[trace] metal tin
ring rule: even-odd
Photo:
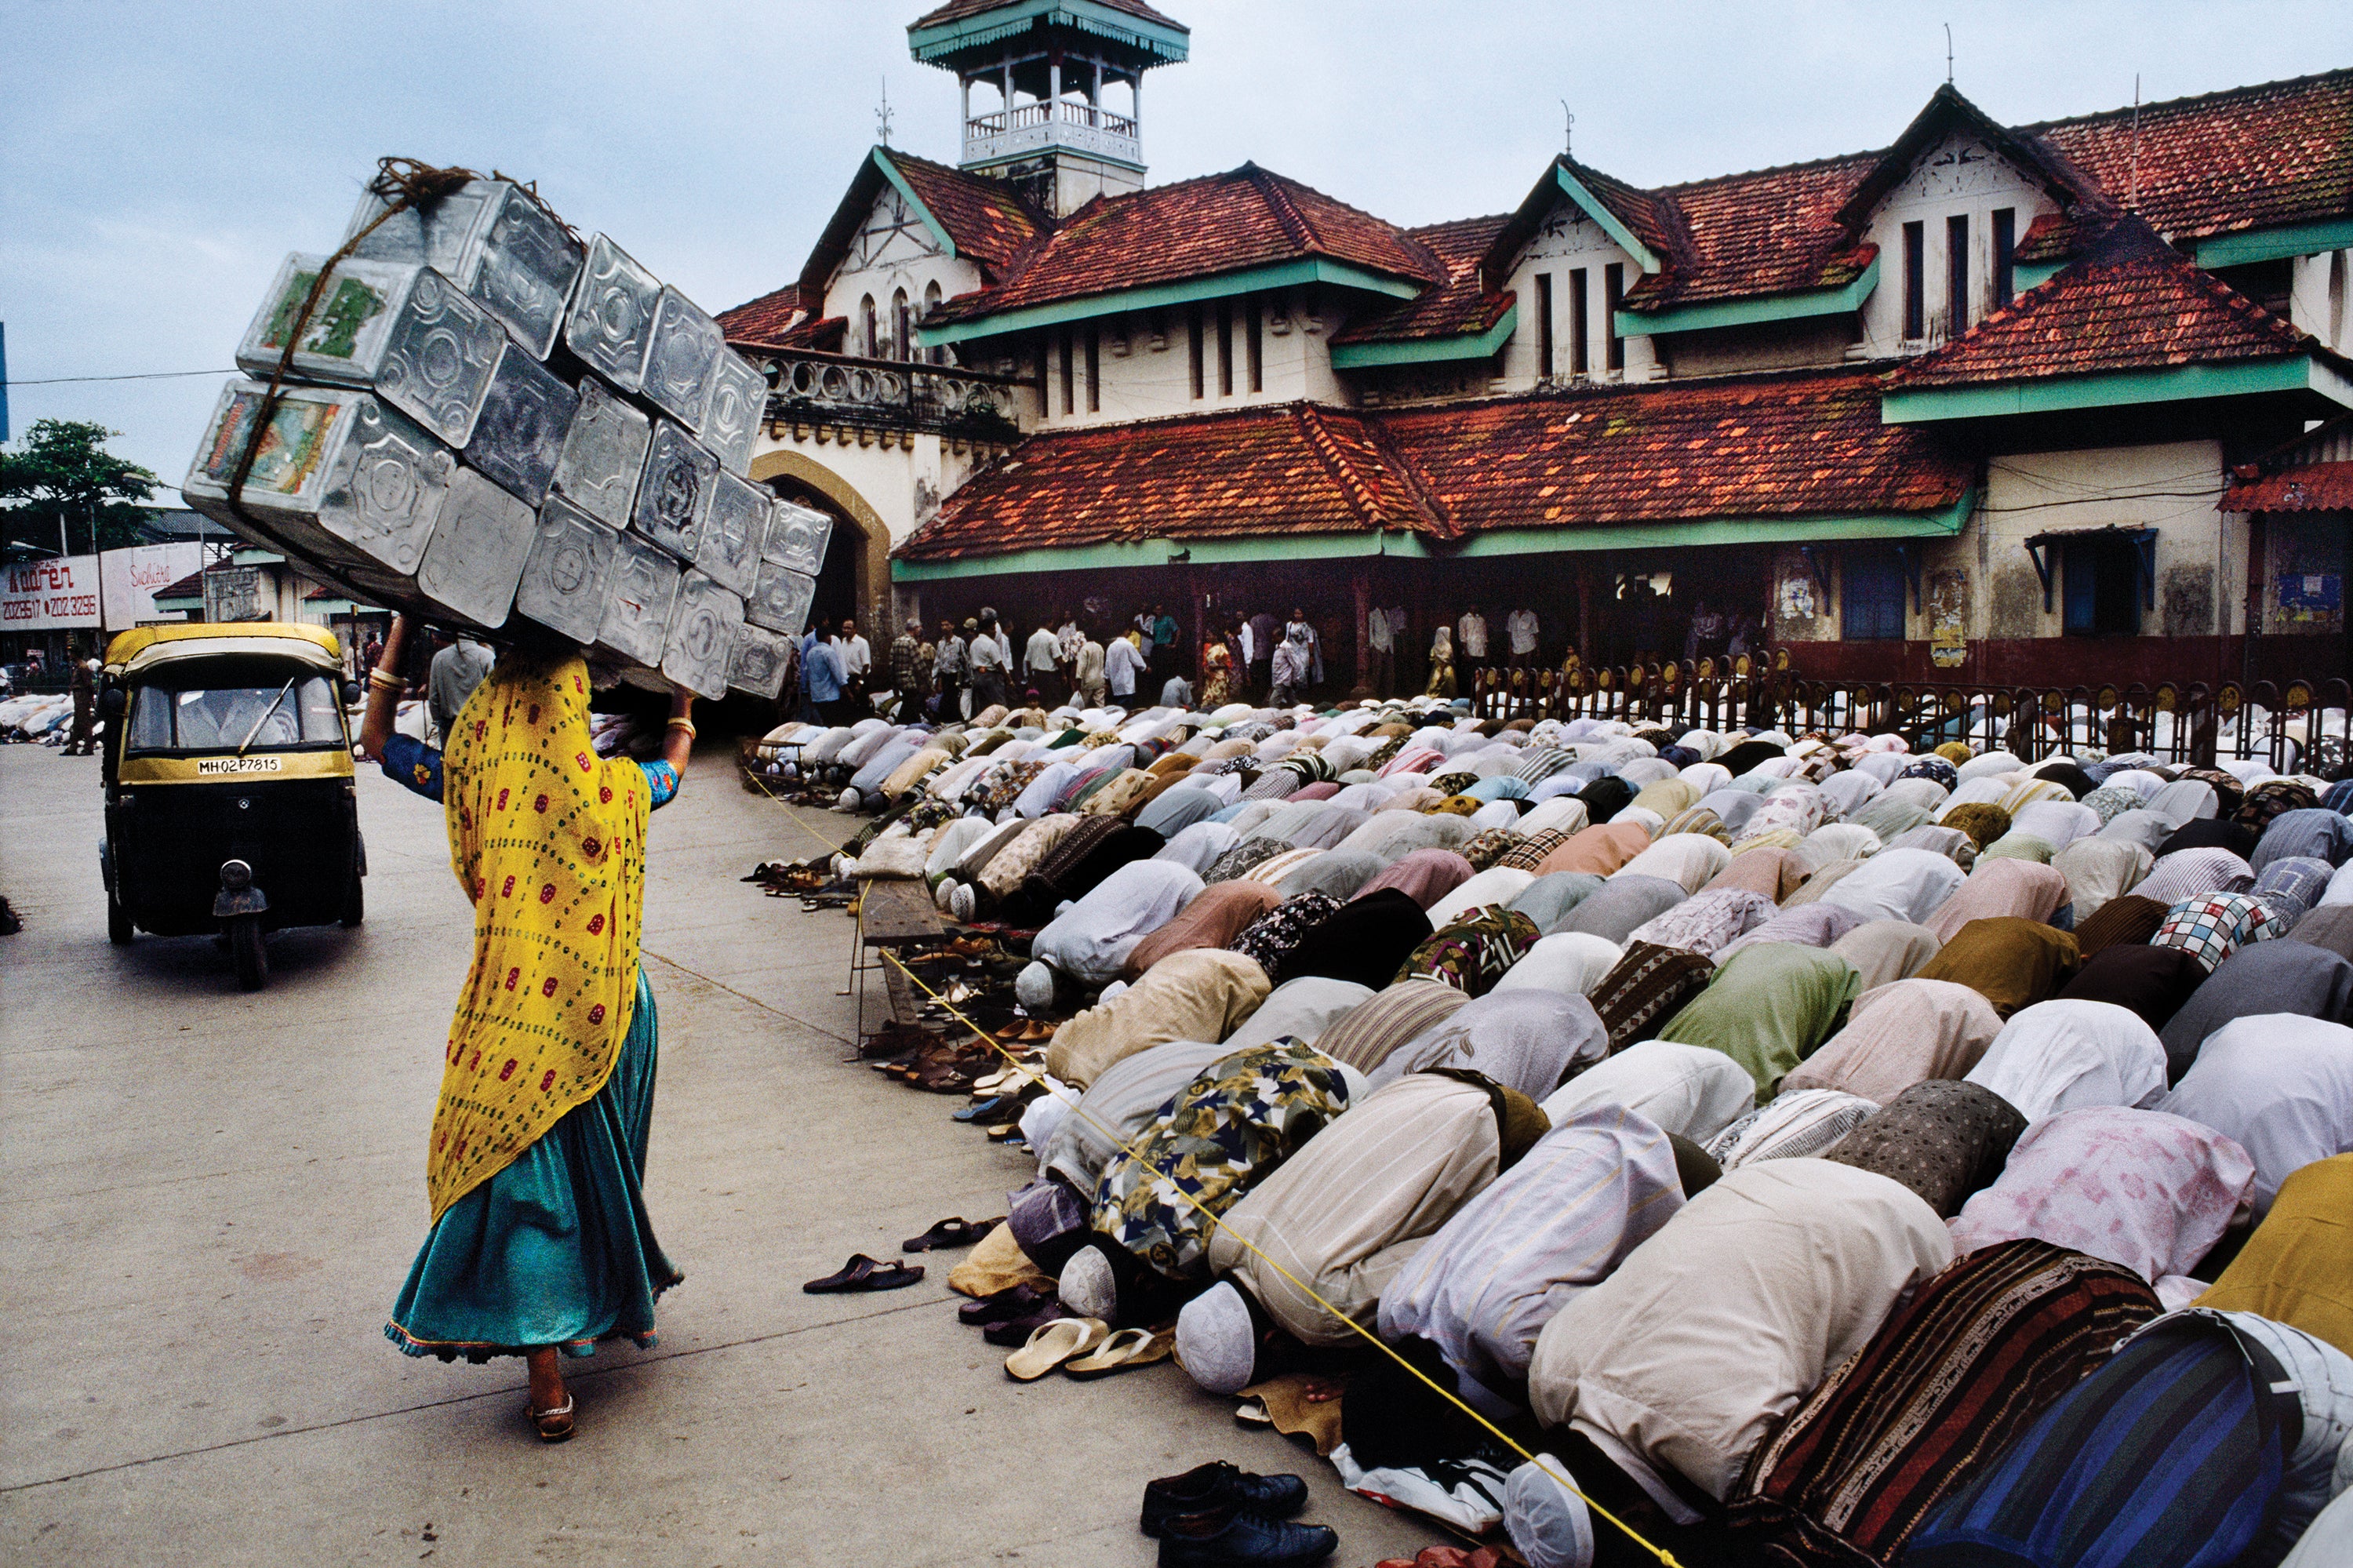
[[[666,646],[671,609],[677,595],[682,569],[667,554],[638,538],[625,535],[616,540],[604,610],[597,628],[596,645],[600,650],[639,665],[659,666]]]
[[[765,411],[768,388],[764,376],[733,349],[723,349],[717,357],[701,432],[702,442],[720,458],[723,470],[740,477],[746,475]]]
[[[363,393],[310,387],[286,388],[244,487],[243,499],[248,509],[262,515],[283,514],[316,515],[332,475],[333,455]],[[266,387],[242,377],[231,377],[226,384],[181,491],[195,508],[227,524],[232,520],[227,493],[266,396]]]
[[[560,497],[551,497],[541,510],[536,533],[516,591],[516,612],[583,645],[595,642],[606,605],[612,564],[622,536]]]
[[[453,454],[422,429],[373,397],[363,395],[355,405],[349,432],[343,440],[318,514],[321,527],[351,550],[354,560],[407,577],[417,570],[441,516],[457,468]]]
[[[673,286],[664,285],[656,308],[641,389],[643,395],[693,431],[702,427],[717,363],[726,348],[717,323]]]
[[[370,386],[391,337],[396,316],[421,270],[417,267],[353,259],[339,263],[315,307],[288,369],[300,379],[361,387]],[[290,329],[328,258],[297,252],[285,258],[235,355],[237,367],[265,381],[277,373]]]
[[[356,255],[374,260],[432,266],[474,297],[533,357],[543,360],[550,352],[585,260],[585,249],[531,193],[507,180],[475,180],[435,202],[392,215],[360,241]],[[389,204],[371,191],[364,195],[344,234],[347,239],[367,226]]]
[[[535,536],[537,520],[533,509],[480,474],[462,468],[453,480],[439,519],[417,571],[417,586],[438,609],[486,630],[504,625],[515,598],[517,586]]]
[[[501,181],[480,233],[470,269],[461,276],[462,284],[534,359],[546,359],[564,323],[566,309],[586,262],[586,248],[528,191]]]
[[[716,698],[725,694],[735,635],[743,624],[743,599],[701,571],[690,568],[683,573],[671,615],[660,668],[664,677],[705,697]]]
[[[358,242],[354,254],[362,258],[410,265],[430,265],[464,286],[470,281],[469,263],[476,252],[494,199],[505,182],[474,180],[428,204],[410,207],[385,218]],[[371,189],[364,192],[344,233],[346,242],[374,221],[391,204]]]
[[[418,270],[397,317],[371,385],[375,391],[454,448],[465,446],[508,341],[502,328],[484,310],[444,278],[430,270]]]
[[[791,639],[747,622],[738,629],[729,662],[728,682],[732,689],[772,701],[780,697],[790,662]]]
[[[711,500],[696,549],[695,565],[736,595],[748,594],[752,589],[775,497],[769,492],[723,470],[713,476]]]
[[[703,522],[710,507],[719,462],[681,428],[666,419],[657,421],[630,519],[633,531],[654,542],[681,561],[694,561]]]
[[[624,391],[641,391],[653,320],[662,288],[651,275],[601,232],[590,241],[585,270],[567,311],[564,338],[574,354]]]
[[[761,555],[763,559],[813,577],[821,571],[829,541],[834,519],[827,513],[780,499],[776,504]]]
[[[289,366],[301,378],[372,389],[452,446],[464,445],[507,339],[497,323],[443,276],[427,268],[348,260],[336,267]],[[261,379],[276,374],[291,325],[326,259],[298,254],[287,259],[237,353],[238,367]]]
[[[616,531],[627,528],[652,432],[651,418],[620,399],[592,376],[579,385],[578,404],[554,472],[551,489]]]
[[[543,502],[579,404],[580,396],[524,353],[504,354],[487,394],[464,453],[464,461],[535,509]]]
[[[798,637],[806,628],[817,588],[815,578],[772,562],[763,562],[756,576],[754,590],[745,603],[744,619],[755,625],[788,637]]]

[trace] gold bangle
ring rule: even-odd
[[[397,676],[389,673],[381,668],[369,671],[368,683],[372,688],[380,690],[397,691],[405,689],[405,683]]]
[[[696,738],[698,733],[692,722],[681,716],[669,719],[667,728],[681,730],[691,738]]]

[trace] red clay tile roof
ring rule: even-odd
[[[1683,244],[1665,272],[1644,277],[1629,287],[1624,304],[1633,310],[1841,285],[1859,277],[1875,251],[1869,244],[1855,245],[1836,217],[1862,179],[1878,164],[1881,154],[1862,154],[1664,187],[1655,196],[1676,213]]]
[[[1887,386],[1900,389],[2038,379],[2121,370],[2282,357],[2312,350],[2315,340],[2189,262],[2135,217],[2117,217],[2084,258],[1988,316],[1966,334],[1891,373]]]
[[[910,31],[923,29],[982,14],[1012,4],[1014,0],[949,0],[948,4],[939,6],[910,25]],[[1139,0],[1099,0],[1100,4],[1146,21],[1187,33],[1188,28]]]
[[[2228,487],[2218,506],[2224,512],[2353,511],[2353,462],[2334,461],[2293,465]]]
[[[1438,258],[1395,226],[1292,180],[1247,164],[1234,171],[1095,199],[1064,220],[1011,281],[947,301],[926,319],[944,323],[1308,257],[1328,258],[1392,276],[1438,284],[1446,275]]]
[[[1490,528],[1942,512],[1957,503],[1973,478],[1973,464],[1920,427],[1883,425],[1874,375],[1845,371],[1612,388],[1361,415],[1303,404],[1034,436],[965,484],[897,553],[912,558],[937,558],[1126,540],[1344,533],[1394,526],[1443,540]]]
[[[1447,283],[1409,301],[1367,309],[1330,338],[1335,344],[1441,338],[1482,333],[1494,326],[1514,300],[1509,290],[1489,290],[1483,286],[1482,263],[1510,217],[1501,215],[1455,221],[1406,230],[1408,237],[1430,249],[1447,270]]]
[[[780,289],[719,313],[715,318],[727,342],[777,346],[785,345],[789,330],[807,316],[797,284]]]
[[[1167,537],[1185,539],[1271,535],[1353,533],[1385,527],[1435,534],[1440,526],[1387,461],[1362,417],[1311,404],[1290,405],[1035,435],[966,482],[896,552],[906,558],[929,559]]]
[[[1503,527],[1935,512],[1953,506],[1971,481],[1973,464],[1915,427],[1883,425],[1875,376],[1840,371],[1606,389],[1384,413],[1380,425],[1449,522],[1467,532]]]
[[[976,261],[991,281],[1011,276],[1052,226],[1045,216],[1027,204],[1009,182],[966,173],[892,149],[883,149],[881,154],[892,162],[923,204],[948,232],[960,254]]]
[[[2353,212],[2353,68],[2297,79],[2143,106],[2138,112],[2138,211],[2155,229],[2174,241],[2342,217]],[[2134,111],[2121,110],[2025,127],[2094,177],[2120,204],[2134,185]]]

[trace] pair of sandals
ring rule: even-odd
[[[1073,1379],[1091,1380],[1129,1371],[1167,1359],[1174,1351],[1174,1330],[1126,1329],[1113,1331],[1103,1319],[1054,1319],[1036,1328],[1025,1344],[1006,1358],[1007,1374],[1018,1382],[1033,1382],[1058,1369]]]

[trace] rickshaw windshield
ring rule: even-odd
[[[346,744],[334,683],[327,675],[301,665],[269,660],[207,660],[179,669],[167,667],[132,691],[126,734],[126,754],[165,752],[227,752],[333,747]]]

